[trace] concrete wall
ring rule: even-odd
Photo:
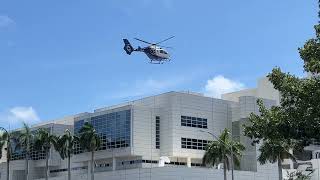
[[[257,93],[258,89],[257,88],[254,88],[250,89],[246,89],[230,93],[222,94],[222,99],[236,102],[239,102],[239,97],[244,96],[253,96],[257,97]]]
[[[279,91],[275,90],[273,84],[269,81],[267,77],[262,77],[264,78],[260,78],[257,83],[257,88],[247,89],[242,90],[230,93],[227,93],[222,95],[222,99],[237,102],[239,102],[239,97],[244,96],[251,96],[259,98],[267,99],[276,101],[277,106],[280,102],[280,95]]]
[[[259,151],[259,145],[253,146],[251,146],[251,139],[247,137],[242,133],[240,137],[240,141],[246,146],[246,150],[244,152],[244,162],[240,163],[242,164],[244,169],[253,170],[260,172],[270,172],[277,171],[277,164],[270,164],[268,163],[264,165],[260,165],[260,163],[256,162],[254,163],[258,157],[260,152]],[[256,102],[258,98],[256,97],[248,96],[244,96],[246,97],[241,97],[239,98],[240,108],[241,130],[239,131],[243,132],[243,124],[247,123],[248,118],[251,113],[258,114],[259,114],[259,108]],[[275,105],[276,105],[276,101],[275,100],[263,99],[263,104],[264,104],[266,108],[270,108]],[[256,169],[250,169],[254,167]]]
[[[214,134],[217,136],[226,128],[231,128],[231,113],[228,102],[218,99],[210,98],[202,96],[182,93],[177,94],[173,99],[172,106],[172,113],[173,133],[173,156],[184,157],[196,158],[200,159],[203,157],[204,151],[200,150],[184,149],[181,148],[181,137],[188,138],[208,140],[213,140],[213,138],[210,134],[199,131],[201,130],[209,132]],[[181,116],[187,116],[205,118],[207,119],[208,129],[181,126]]]
[[[257,97],[266,99],[275,100],[277,105],[281,104],[280,103],[280,95],[279,91],[275,90],[273,85],[269,80],[269,79],[265,77],[258,80],[258,86]]]
[[[185,93],[173,92],[142,99],[133,102],[133,155],[139,155],[143,156],[143,159],[150,159],[151,155],[153,160],[159,160],[159,156],[167,156],[171,158],[193,158],[200,159],[203,157],[204,151],[200,150],[184,149],[181,148],[181,137],[208,140],[213,140],[213,137],[207,133],[201,132],[199,130],[205,130],[218,136],[225,128],[231,128],[232,124],[232,118],[236,118],[234,113],[232,115],[232,106],[236,104],[228,101],[191,94]],[[207,119],[208,129],[197,128],[181,126],[181,116],[187,116],[205,118]],[[160,150],[155,149],[155,116],[160,116]]]
[[[133,151],[132,154],[134,155],[143,156],[143,159],[151,160],[153,159],[158,160],[159,156],[160,150],[155,148],[155,112],[153,108],[149,108],[142,106],[134,106],[133,111],[132,123],[133,127],[132,147]]]
[[[95,179],[98,180],[107,180],[105,179],[112,180],[202,180],[219,179],[219,180],[223,179],[223,170],[212,169],[194,168],[172,168],[150,168],[140,169],[122,170],[110,172],[103,172],[95,174]],[[237,180],[275,180],[278,178],[276,173],[267,174],[263,173],[259,173],[240,171],[235,171],[234,175]],[[72,180],[87,180],[87,174],[78,174],[73,176]],[[58,177],[50,178],[50,180],[67,180],[67,175],[62,177]],[[227,178],[231,180],[231,171],[227,171]],[[39,180],[45,180],[43,179],[36,179]]]

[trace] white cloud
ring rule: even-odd
[[[225,76],[219,75],[214,77],[213,78],[208,80],[206,85],[205,86],[205,95],[215,97],[220,99],[222,94],[240,90],[245,88],[245,86],[244,84],[224,77]]]
[[[39,122],[40,120],[40,119],[33,107],[26,107],[18,106],[10,109],[1,113],[0,116],[0,120],[1,126],[6,126],[11,128],[15,128],[19,126],[21,126],[22,122],[24,122],[28,124],[34,124]]]
[[[9,17],[4,15],[0,15],[0,28],[3,27],[7,27],[13,24],[15,24],[14,20]]]

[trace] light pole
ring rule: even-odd
[[[226,144],[220,140],[217,136],[210,132],[202,130],[199,131],[202,132],[207,133],[211,135],[212,135],[214,139],[216,139],[225,146],[225,147],[230,149],[231,155],[231,166],[232,180],[234,180],[234,170],[233,155],[233,147]],[[226,168],[225,166],[224,168]]]

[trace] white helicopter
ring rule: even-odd
[[[158,45],[170,39],[174,38],[174,36],[173,36],[166,39],[156,43],[152,43],[136,38],[133,39],[143,42],[151,45],[143,48],[142,49],[139,45],[137,49],[134,49],[130,43],[127,39],[123,39],[125,45],[123,49],[125,50],[128,55],[132,55],[130,54],[134,51],[144,52],[149,58],[150,60],[150,63],[155,64],[163,64],[163,62],[168,61],[170,61],[170,56],[168,52],[164,49],[160,47],[168,48],[172,48],[170,47],[169,47]]]

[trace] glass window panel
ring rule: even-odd
[[[131,110],[124,110],[126,111],[122,111],[105,114],[93,117],[91,117],[89,121],[100,135],[102,142],[100,149],[101,150],[109,148],[115,148],[126,147],[130,146],[131,134]],[[84,119],[79,121],[75,122],[75,134],[77,134],[79,130],[80,130],[84,123]],[[76,147],[75,154],[81,153],[81,148],[77,145]]]

